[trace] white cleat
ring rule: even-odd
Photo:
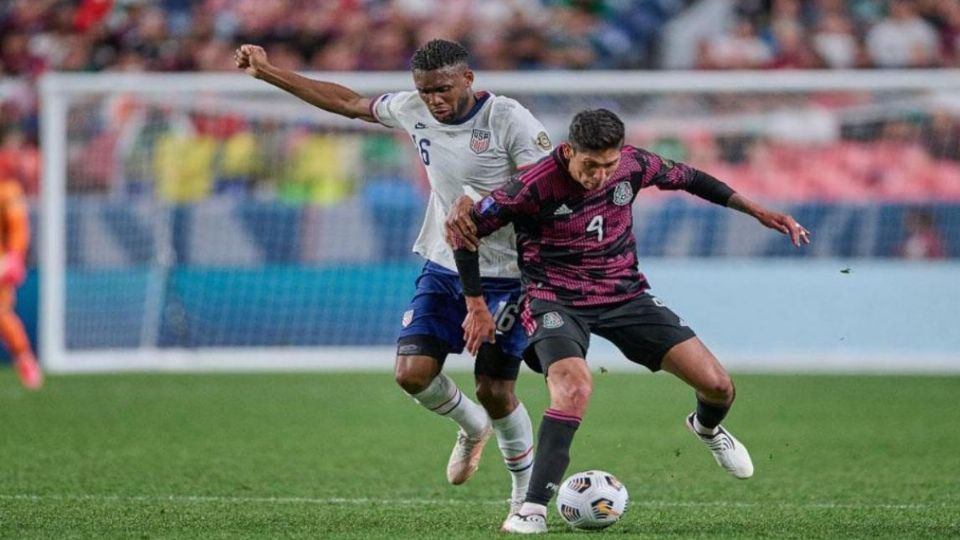
[[[541,534],[547,532],[547,525],[545,516],[540,514],[534,514],[522,515],[519,513],[514,513],[509,516],[501,526],[500,531],[505,533],[524,534]]]
[[[456,443],[449,459],[447,469],[447,480],[454,485],[460,485],[467,481],[478,469],[483,449],[493,432],[492,427],[489,423],[479,437],[473,438],[468,436],[464,430],[459,430]]]
[[[754,469],[752,461],[748,451],[743,444],[721,426],[717,426],[717,433],[711,436],[701,434],[697,432],[694,426],[694,419],[695,413],[691,413],[686,419],[685,424],[688,430],[698,437],[710,450],[718,464],[737,479],[747,479],[753,475]]]
[[[507,517],[508,521],[511,516],[515,514],[519,514],[525,499],[525,493],[518,496],[513,497],[510,501],[509,513]]]

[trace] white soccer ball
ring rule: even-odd
[[[560,515],[571,527],[579,529],[603,529],[617,522],[626,511],[629,499],[627,489],[613,474],[604,471],[592,470],[573,474],[565,480],[558,491],[556,504]]]

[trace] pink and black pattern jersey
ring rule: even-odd
[[[669,190],[686,189],[700,171],[682,164],[675,163],[642,149],[625,145],[618,168],[603,186],[591,191],[586,190],[569,175],[566,162],[559,149],[477,203],[472,212],[480,237],[485,236],[512,222],[517,232],[519,264],[526,293],[531,297],[571,306],[591,306],[618,303],[638,296],[650,286],[639,270],[633,226],[632,203],[641,189],[651,186]]]

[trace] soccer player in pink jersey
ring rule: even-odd
[[[641,189],[648,187],[686,191],[704,199],[752,215],[763,225],[787,235],[797,247],[809,242],[809,232],[788,215],[774,212],[752,201],[706,173],[624,143],[624,124],[614,113],[601,109],[578,112],[570,125],[569,140],[539,162],[474,205],[460,199],[447,221],[447,237],[453,247],[467,303],[467,316],[463,324],[467,349],[474,353],[482,343],[494,340],[495,323],[483,299],[476,250],[481,239],[511,222],[515,226],[525,301],[520,316],[529,340],[523,358],[535,370],[546,374],[551,402],[541,421],[531,482],[523,506],[503,523],[502,531],[518,533],[546,533],[546,505],[554,495],[569,462],[569,450],[592,393],[592,378],[585,359],[591,332],[610,340],[631,360],[653,371],[666,370],[696,389],[696,409],[685,418],[685,426],[709,448],[719,465],[736,478],[746,479],[753,475],[753,464],[745,446],[720,425],[734,401],[735,387],[724,368],[681,318],[648,292],[649,283],[638,267],[631,206]]]

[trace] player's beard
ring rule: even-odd
[[[454,107],[451,109],[450,113],[443,118],[442,119],[434,116],[440,123],[452,123],[462,118],[467,112],[467,107],[469,103],[471,94],[468,92],[462,99],[458,100]]]

